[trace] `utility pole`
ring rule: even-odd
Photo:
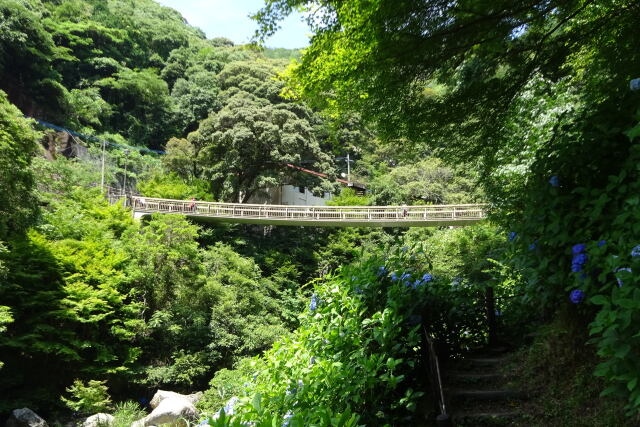
[[[102,139],[102,151],[101,172],[101,188],[103,195],[105,192],[105,159],[106,141]]]
[[[346,159],[347,163],[347,180],[350,184],[350,156],[348,152],[347,155]]]
[[[125,196],[126,199],[127,190],[127,186],[126,188],[127,182],[127,170],[128,160],[129,150],[127,149],[124,150],[125,158],[124,178],[124,183],[123,188]]]

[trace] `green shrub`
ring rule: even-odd
[[[111,399],[108,393],[108,389],[106,385],[106,381],[90,380],[86,384],[80,380],[75,380],[73,384],[65,390],[72,395],[70,398],[61,397],[61,400],[72,410],[85,414],[91,414],[99,412],[104,412],[112,408],[112,404]]]
[[[261,357],[243,362],[242,369],[253,374],[245,375],[243,389],[231,388],[240,401],[233,409],[237,415],[225,424],[218,420],[216,425],[235,425],[235,419],[259,423],[289,421],[290,425],[353,425],[360,423],[375,425],[410,421],[423,386],[414,375],[420,361],[420,317],[432,288],[437,281],[427,276],[428,261],[424,256],[397,248],[388,251],[388,259],[372,255],[316,282],[308,309],[300,317],[301,325],[294,335],[279,341]],[[209,411],[216,411],[215,403],[220,404],[230,393],[222,379],[231,376],[236,385],[243,380],[225,372],[212,381],[213,390],[207,391]]]

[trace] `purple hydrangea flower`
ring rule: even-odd
[[[572,290],[569,297],[571,302],[575,304],[579,304],[582,303],[585,298],[586,294],[582,290],[578,289],[573,289],[575,290]]]
[[[578,244],[577,244],[572,247],[572,253],[575,254],[579,254],[585,251],[586,247],[586,245],[582,243]]]
[[[553,187],[559,187],[560,183],[558,176],[554,175],[549,180],[549,184]]]
[[[512,242],[517,236],[517,232],[513,231],[508,234],[508,241]]]
[[[600,240],[597,244],[598,247],[601,247],[605,245],[606,244],[606,240]]]
[[[637,246],[633,248],[631,252],[631,256],[634,257],[640,256],[640,245],[637,245]]]

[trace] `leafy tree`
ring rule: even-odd
[[[43,109],[61,110],[60,102],[64,93],[59,81],[59,76],[52,67],[52,63],[56,57],[62,53],[55,45],[50,34],[43,25],[43,11],[41,6],[17,0],[1,0],[0,5],[0,15],[2,22],[2,29],[0,37],[0,88],[8,93],[9,99],[27,113],[32,114]]]
[[[243,63],[230,63],[219,75],[220,86],[225,90],[221,95],[225,100],[224,108],[199,124],[199,129],[190,135],[190,140],[195,146],[204,177],[211,181],[214,194],[217,198],[242,202],[247,200],[259,190],[286,182],[287,178],[300,174],[286,164],[299,165],[303,160],[311,163],[311,167],[320,171],[331,171],[329,158],[323,152],[313,132],[311,112],[303,105],[284,101],[279,95],[282,84],[275,80],[275,70],[266,64]]]
[[[442,147],[448,158],[465,162],[481,157],[487,164],[493,164],[509,136],[503,119],[517,113],[516,104],[531,82],[541,78],[549,84],[572,75],[579,79],[586,77],[587,85],[574,87],[587,95],[591,90],[594,100],[603,95],[623,99],[624,84],[635,74],[638,52],[631,47],[638,36],[634,27],[640,13],[640,7],[633,0],[619,0],[603,5],[588,1],[533,1],[527,4],[511,0],[496,2],[468,1],[450,3],[439,1],[380,1],[367,3],[354,1],[325,1],[308,20],[315,32],[311,45],[304,53],[301,64],[293,72],[295,86],[311,101],[343,111],[357,111],[376,124],[379,134],[391,137],[406,136],[410,142],[428,141],[431,146]],[[305,0],[273,0],[255,15],[261,25],[258,36],[263,37],[274,32],[282,18],[298,7],[316,7],[313,2]],[[606,80],[593,79],[596,67],[605,70]],[[607,46],[624,47],[624,54],[618,50],[615,59]],[[597,80],[604,84],[599,90],[591,85]]]
[[[5,93],[0,90],[0,168],[3,172],[0,176],[0,241],[6,239],[9,234],[20,233],[33,223],[37,210],[36,200],[33,193],[34,185],[34,177],[29,167],[33,156],[37,151],[37,140],[41,135],[33,129],[30,121],[24,119],[17,108],[10,104]]]
[[[160,149],[160,144],[176,133],[172,124],[173,114],[173,107],[167,85],[152,68],[136,71],[126,69],[116,73],[111,77],[99,80],[94,84],[101,88],[101,93],[105,100],[114,106],[114,113],[107,122],[111,124],[119,123],[118,127],[123,127],[125,135],[140,144]]]
[[[162,157],[162,161],[166,168],[175,173],[184,180],[187,181],[199,175],[198,165],[196,159],[196,151],[194,146],[188,140],[184,139],[172,138],[167,142],[165,150],[166,151],[166,155]]]
[[[174,173],[165,174],[159,171],[149,177],[138,182],[137,187],[140,192],[143,196],[171,199],[184,200],[195,198],[199,200],[211,200],[206,181],[197,179],[193,179],[188,183]]]
[[[439,159],[432,157],[411,164],[407,163],[391,168],[387,168],[387,173],[380,174],[377,170],[368,184],[368,188],[376,205],[419,204],[423,203],[434,204],[448,204],[482,202],[482,196],[472,174],[457,172],[447,166]]]

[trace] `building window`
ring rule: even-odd
[[[304,194],[305,192],[305,187],[303,186],[299,186],[298,188],[300,193]]]

